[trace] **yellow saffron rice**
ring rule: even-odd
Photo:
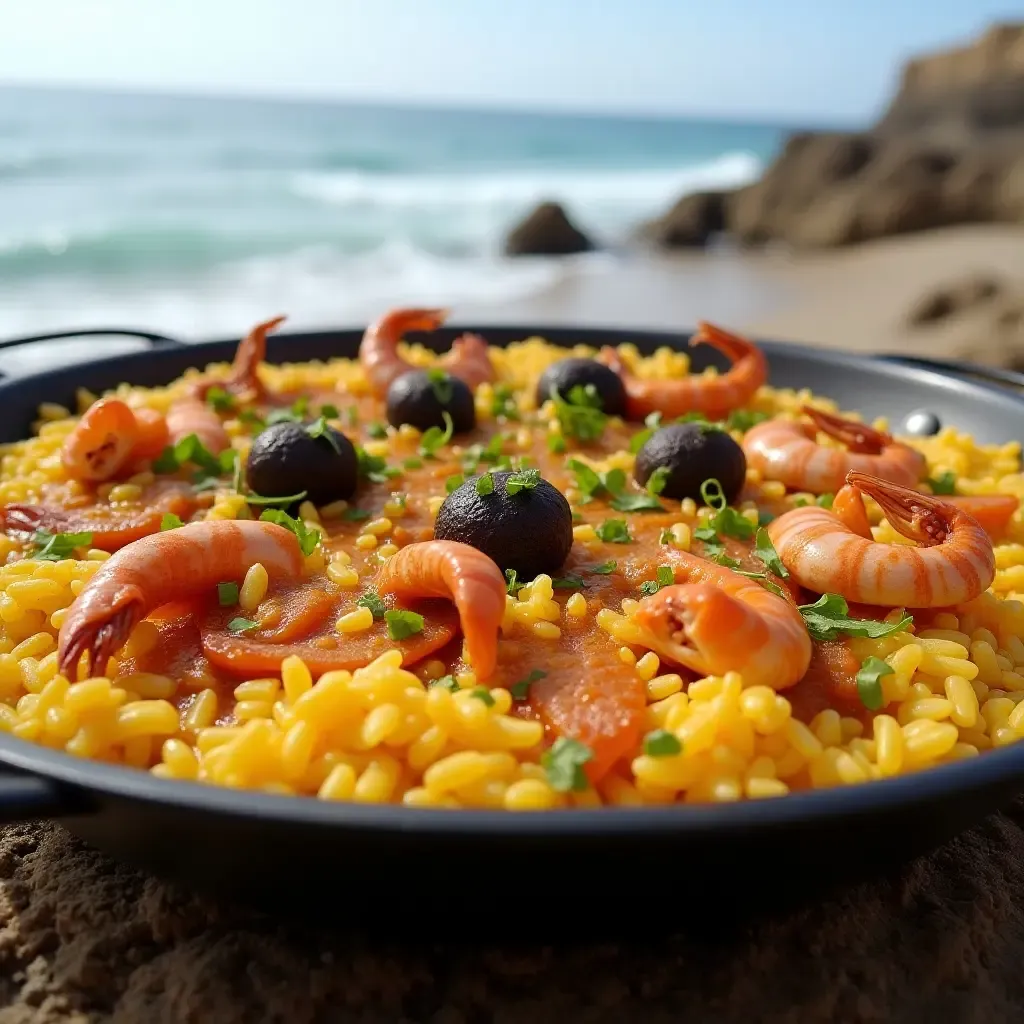
[[[794,790],[837,786],[895,776],[980,754],[1024,738],[1024,522],[1019,511],[996,550],[997,574],[990,592],[937,618],[932,628],[851,642],[856,656],[883,658],[894,671],[880,678],[885,706],[868,727],[831,709],[800,722],[785,695],[763,686],[747,687],[737,672],[688,684],[645,647],[628,598],[618,607],[595,608],[579,593],[560,607],[545,576],[509,600],[503,632],[555,638],[573,621],[593,615],[647,688],[649,730],[666,730],[679,740],[679,753],[655,757],[638,749],[592,789],[557,792],[541,763],[542,725],[511,714],[512,695],[500,688],[481,700],[470,673],[457,680],[459,690],[427,684],[446,670],[430,658],[406,671],[392,650],[357,672],[330,671],[315,682],[299,657],[287,658],[279,675],[241,681],[230,695],[195,678],[175,680],[159,675],[98,676],[69,684],[57,671],[57,634],[68,607],[107,555],[97,550],[57,562],[22,559],[16,542],[0,535],[0,730],[73,755],[133,766],[166,778],[326,799],[426,807],[531,810],[580,806],[718,802],[782,796]],[[986,447],[948,427],[934,437],[910,442],[927,456],[930,478],[951,471],[963,494],[1024,494],[1018,443]],[[48,404],[41,409],[35,437],[1,449],[0,502],[32,502],[46,483],[64,479],[59,448],[77,420],[70,410]],[[264,379],[272,389],[367,390],[358,362],[338,361],[263,367]],[[546,365],[568,353],[537,338],[490,352],[500,380],[519,386],[524,410],[532,401],[532,385]],[[762,387],[751,407],[773,415],[795,415],[806,402],[839,412],[833,403],[804,392]],[[635,372],[650,377],[681,376],[688,371],[687,355],[665,349],[645,360],[627,345],[623,356]],[[366,525],[355,543],[386,558],[398,549],[388,539],[403,510],[399,503]],[[112,394],[164,411],[198,369],[166,388],[147,390],[122,385]],[[250,514],[242,498],[226,491],[212,495],[205,516],[231,519]],[[361,583],[341,552],[326,566],[329,578],[343,588]],[[105,490],[109,502],[130,501],[148,478],[144,475]],[[138,650],[156,641],[153,624],[142,622],[128,642]],[[266,590],[266,573],[245,578],[247,607]],[[492,418],[493,384],[477,391],[478,418]],[[682,522],[671,530],[671,544],[688,551],[691,529]],[[426,366],[434,357],[423,349],[402,347],[409,360]],[[609,456],[606,465],[631,469],[633,456],[625,450]],[[235,420],[227,428],[242,452],[250,439]],[[881,520],[873,529],[878,541],[902,540]],[[305,507],[306,520],[327,519],[339,509]],[[337,622],[339,633],[367,627],[352,614]],[[426,496],[435,512],[445,494],[440,481],[437,494]],[[781,485],[763,483],[764,496],[781,497]],[[324,568],[323,552],[310,555],[311,567]],[[594,528],[581,525],[576,539],[584,543]],[[81,409],[97,396],[81,393]]]

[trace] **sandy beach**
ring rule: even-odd
[[[992,309],[985,305],[927,327],[912,329],[905,323],[908,312],[923,295],[970,275],[988,275],[1006,282],[1009,289],[1024,288],[1024,227],[982,225],[950,228],[874,241],[852,248],[811,253],[739,253],[719,250],[689,255],[655,257],[643,256],[581,260],[560,284],[531,298],[497,305],[456,306],[452,315],[459,320],[486,323],[586,324],[657,329],[685,329],[701,318],[776,339],[863,352],[912,351],[939,357],[985,358]]]

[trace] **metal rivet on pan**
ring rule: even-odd
[[[904,425],[905,431],[909,434],[919,436],[932,436],[938,433],[941,428],[941,421],[936,414],[928,410],[916,410],[906,417]]]

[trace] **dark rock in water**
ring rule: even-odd
[[[912,308],[906,317],[909,326],[922,326],[932,324],[957,314],[977,307],[999,296],[1005,289],[1001,280],[990,275],[978,273],[966,276],[960,280],[943,285],[924,295]]]
[[[554,202],[544,202],[537,207],[521,222],[511,230],[505,241],[504,250],[507,255],[565,255],[589,251],[595,248],[593,244],[569,219],[562,206]]]
[[[668,249],[681,248],[703,247],[713,235],[723,232],[726,225],[726,204],[729,193],[721,191],[691,193],[682,197],[666,213],[643,226],[639,233],[641,238],[659,247]]]

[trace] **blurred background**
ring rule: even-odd
[[[1024,363],[1024,31],[1018,5],[973,0],[763,4],[748,0],[700,4],[670,0],[521,0],[513,5],[480,0],[187,0],[157,5],[128,0],[32,0],[0,11],[0,338],[61,328],[133,326],[195,339],[239,335],[255,321],[284,312],[293,328],[360,325],[392,305],[445,304],[462,320],[686,327],[699,317],[819,344],[945,353],[1013,366]]]

